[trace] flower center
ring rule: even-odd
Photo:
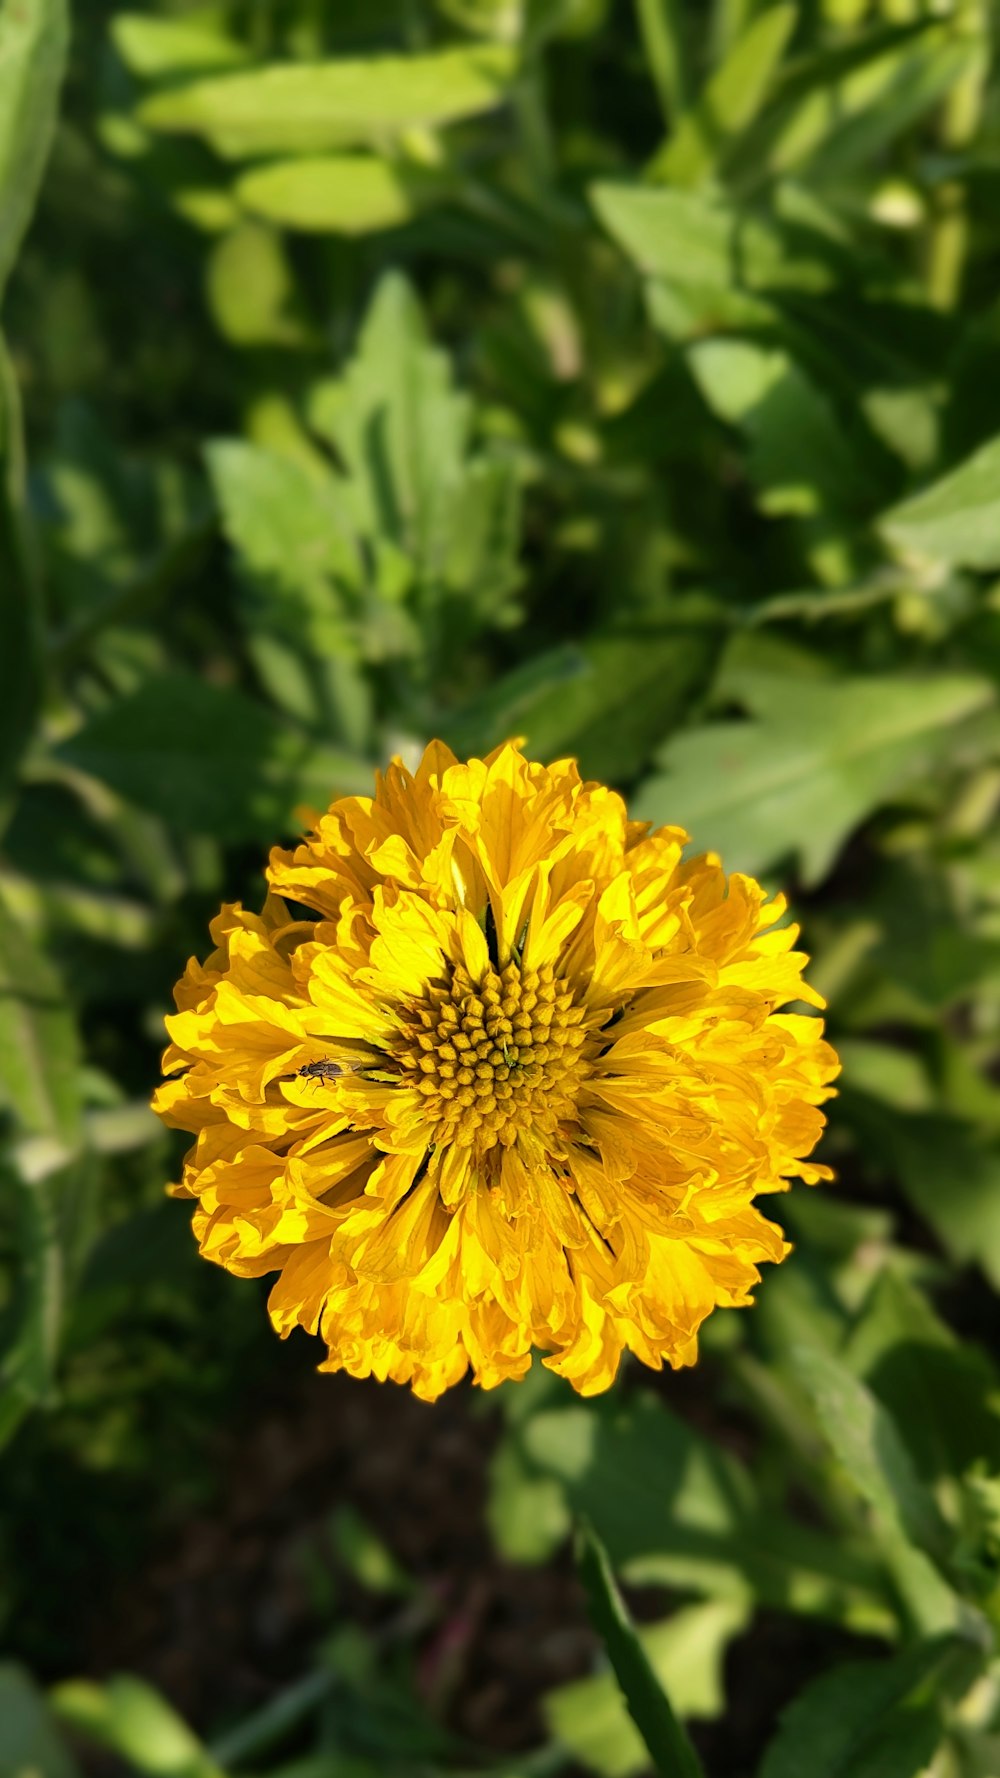
[[[412,1011],[409,1035],[397,1058],[426,1102],[428,1125],[434,1125],[433,1140],[489,1150],[499,1143],[511,1147],[520,1131],[530,1128],[549,1133],[575,1109],[577,1090],[590,1068],[583,1051],[587,1036],[585,1006],[575,1003],[571,987],[548,965],[540,970],[523,969],[513,960],[499,972],[490,964],[477,985],[462,966],[456,966],[448,987],[431,989],[423,1005]]]

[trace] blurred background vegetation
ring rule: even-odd
[[[697,1771],[714,1778],[997,1778],[1000,1768],[1000,111],[995,0],[161,0],[137,10],[90,0],[0,0],[0,1436],[0,1773],[366,1778]],[[846,1067],[826,1149],[839,1184],[776,1203],[798,1249],[748,1314],[715,1315],[694,1374],[627,1374],[610,1398],[584,1404],[544,1371],[484,1399],[462,1388],[431,1409],[393,1388],[314,1376],[308,1341],[275,1342],[257,1290],[199,1262],[182,1209],[162,1199],[179,1154],[147,1110],[171,987],[221,899],[259,897],[266,844],[297,832],[300,810],[369,784],[373,765],[438,733],[468,752],[517,734],[625,790],[638,816],[686,824],[697,843],[793,892]],[[593,1526],[576,1578],[570,1532]]]

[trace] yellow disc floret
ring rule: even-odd
[[[524,970],[512,960],[500,972],[490,963],[477,984],[461,964],[452,971],[448,987],[431,990],[424,1005],[419,1006],[397,1054],[424,1100],[435,1142],[453,1142],[472,1149],[488,1175],[492,1170],[485,1156],[499,1143],[510,1148],[520,1133],[535,1128],[554,1133],[561,1118],[572,1117],[588,1064],[583,1053],[588,1034],[585,1005],[575,1003],[572,987],[548,965],[539,970]]]
[[[838,1065],[813,1011],[823,1001],[807,984],[783,903],[711,856],[684,859],[685,833],[631,823],[617,794],[581,780],[573,762],[534,765],[514,745],[465,764],[434,743],[413,775],[394,762],[371,797],[338,800],[293,853],[274,852],[262,913],[226,906],[213,924],[214,953],[180,982],[156,1107],[165,1120],[196,1135],[176,1194],[196,1199],[194,1226],[204,1255],[242,1276],[277,1271],[269,1307],[276,1328],[321,1332],[329,1351],[324,1368],[405,1381],[431,1399],[469,1370],[484,1387],[525,1373],[535,1348],[583,1394],[608,1387],[625,1348],[653,1367],[694,1362],[698,1327],[715,1306],[748,1304],[761,1260],[782,1260],[788,1245],[753,1202],[758,1194],[830,1176],[810,1161]]]

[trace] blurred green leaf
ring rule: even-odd
[[[386,1595],[411,1596],[415,1590],[413,1581],[395,1558],[391,1551],[362,1515],[349,1504],[336,1509],[330,1524],[331,1542],[341,1562],[360,1584],[369,1591]]]
[[[66,0],[5,0],[0,12],[0,299],[29,222],[51,142],[65,66],[69,32],[69,15]]]
[[[951,1538],[934,1499],[919,1477],[893,1418],[864,1384],[854,1377],[840,1360],[816,1347],[803,1347],[791,1354],[796,1373],[808,1392],[823,1433],[850,1483],[868,1502],[885,1528],[939,1560],[947,1554]]]
[[[702,1767],[654,1670],[616,1586],[605,1550],[588,1526],[579,1533],[578,1563],[592,1621],[601,1637],[630,1714],[660,1778],[701,1778]]]
[[[721,418],[745,431],[749,441],[748,471],[759,492],[762,510],[769,514],[857,516],[871,496],[870,483],[856,447],[845,435],[842,420],[826,396],[785,353],[737,340],[712,340],[695,344],[689,355],[692,371],[710,407]]]
[[[948,1256],[958,1264],[979,1265],[995,1289],[1000,1289],[1000,1152],[988,1136],[960,1118],[933,1113],[899,1115],[879,1109],[853,1092],[849,1104],[850,1118],[869,1149],[898,1178],[908,1199],[934,1232]]]
[[[51,1695],[52,1706],[58,1718],[77,1733],[95,1741],[129,1762],[136,1770],[156,1778],[220,1778],[220,1770],[190,1728],[155,1689],[139,1678],[122,1674],[101,1685],[82,1680],[65,1682],[55,1687]]]
[[[499,45],[480,45],[402,57],[386,56],[326,63],[276,65],[175,87],[147,99],[139,109],[140,120],[152,129],[203,134],[221,153],[238,156],[270,152],[314,152],[372,140],[419,126],[446,124],[490,110],[505,102],[516,63],[510,50]]]
[[[75,1021],[52,963],[32,945],[27,935],[5,911],[0,911],[0,1106],[13,1117],[15,1129],[24,1135],[49,1137],[71,1150],[79,1138],[81,1113],[78,1073],[80,1055]]]
[[[727,1645],[747,1624],[748,1606],[738,1601],[715,1601],[681,1608],[663,1622],[638,1628],[637,1637],[652,1671],[680,1717],[713,1718],[723,1710],[725,1701],[722,1666]],[[619,1688],[612,1674],[600,1674],[571,1683],[547,1694],[544,1702],[545,1718],[552,1736],[591,1769],[608,1778],[630,1778],[647,1768],[646,1748],[630,1719]]]
[[[357,521],[343,484],[331,474],[313,473],[295,460],[240,440],[217,440],[207,447],[208,466],[221,508],[225,532],[238,557],[241,611],[252,657],[271,696],[293,716],[317,726],[333,717],[329,662],[361,651],[357,627],[363,568],[355,533]]]
[[[15,1145],[3,1171],[17,1211],[17,1247],[20,1264],[12,1341],[0,1366],[0,1442],[11,1433],[28,1407],[49,1397],[54,1377],[62,1314],[66,1266],[60,1223],[60,1198],[73,1190],[83,1130],[80,1085],[80,1048],[76,1023],[52,964],[0,907],[0,1108],[11,1116]]]
[[[0,301],[34,208],[55,125],[69,37],[67,0],[8,0],[0,9]],[[36,565],[31,556],[26,528],[25,469],[20,403],[14,371],[0,335],[0,710],[0,797],[28,739],[41,695],[41,620]]]
[[[76,1778],[78,1768],[59,1736],[44,1696],[24,1669],[11,1663],[4,1663],[0,1668],[0,1778]]]
[[[97,779],[130,802],[184,829],[210,833],[225,841],[276,839],[295,830],[298,806],[325,809],[333,796],[367,787],[371,771],[357,759],[331,749],[292,727],[237,689],[211,685],[177,669],[151,679],[138,690],[101,710],[57,750],[62,760]]]
[[[376,657],[414,651],[441,664],[482,627],[508,623],[514,616],[510,600],[519,583],[520,497],[513,458],[473,447],[471,435],[475,411],[469,398],[455,389],[448,358],[429,343],[425,318],[411,285],[398,273],[388,273],[380,282],[362,327],[356,352],[339,380],[324,383],[314,393],[309,415],[314,426],[332,445],[349,476],[349,496],[359,532],[371,542],[381,601],[368,620],[366,650]],[[400,623],[393,604],[420,626],[400,648]]]
[[[660,98],[661,107],[670,122],[684,110],[690,83],[687,48],[684,37],[684,20],[679,0],[636,0],[636,8],[646,59]]]
[[[679,722],[710,680],[724,632],[707,613],[700,623],[697,618],[647,630],[593,635],[577,647],[567,646],[538,656],[500,680],[466,713],[460,712],[446,724],[446,736],[458,750],[473,753],[496,745],[515,734],[524,735],[533,754],[544,759],[566,755],[578,757],[583,774],[627,782],[644,765],[657,742]]]
[[[901,549],[943,562],[981,569],[1000,568],[1000,436],[987,442],[957,468],[887,513],[881,523],[889,542]]]
[[[975,61],[978,46],[941,24],[913,24],[893,30],[876,29],[838,52],[827,48],[791,73],[784,93],[745,144],[747,173],[751,182],[807,169],[815,180],[842,178],[859,166],[871,165],[885,146],[933,108]]]
[[[943,1733],[939,1690],[952,1673],[969,1665],[969,1650],[955,1639],[943,1637],[923,1643],[875,1665],[858,1662],[843,1665],[815,1680],[783,1713],[779,1732],[767,1751],[758,1778],[800,1778],[807,1770],[811,1778],[911,1778],[928,1768]]]
[[[690,329],[696,338],[708,330],[704,322],[712,318],[712,333],[728,327],[764,326],[780,319],[766,298],[794,292],[820,293],[839,283],[844,265],[827,227],[818,227],[814,207],[810,218],[800,214],[787,221],[776,211],[737,206],[715,188],[691,190],[606,181],[591,185],[588,196],[600,222],[645,278],[663,281],[652,285],[653,292],[674,287],[705,311],[702,325]],[[653,321],[659,321],[659,305],[651,298]]]
[[[570,1512],[593,1523],[617,1568],[631,1584],[669,1585],[712,1598],[736,1601],[757,1600],[882,1634],[892,1629],[877,1567],[844,1538],[837,1540],[762,1507],[752,1475],[731,1453],[698,1435],[649,1396],[638,1395],[628,1403],[537,1411],[506,1435],[517,1456],[495,1473],[491,1519],[505,1553],[520,1561],[547,1554],[552,1543],[531,1543],[523,1529],[523,1506],[539,1499],[537,1485],[542,1478],[560,1482]],[[543,1496],[553,1538],[558,1532],[554,1496]]]
[[[152,17],[138,12],[118,12],[110,21],[110,34],[117,50],[129,68],[138,75],[150,79],[239,66],[251,60],[250,49],[205,16],[193,19]]]
[[[978,1460],[1000,1470],[1000,1379],[984,1354],[967,1342],[960,1342],[934,1311],[925,1294],[894,1270],[885,1270],[877,1279],[844,1351],[845,1364],[862,1379],[905,1430],[906,1442],[923,1476],[929,1480],[961,1474]]]
[[[224,336],[238,346],[299,346],[308,342],[308,331],[295,312],[295,280],[278,232],[261,223],[249,220],[226,232],[212,248],[206,275],[208,297],[214,319]]]
[[[604,181],[593,186],[589,195],[598,218],[642,273],[680,284],[726,288],[731,284],[762,289],[788,272],[779,239],[772,228],[755,216],[743,216],[716,194]]]
[[[0,810],[21,756],[31,737],[42,693],[42,614],[37,572],[26,527],[26,475],[19,394],[4,339],[0,334]]]
[[[304,157],[272,162],[243,174],[234,187],[236,201],[247,211],[286,228],[308,232],[362,235],[396,227],[412,218],[423,204],[448,193],[448,180],[421,168],[373,154]]]
[[[720,850],[729,867],[754,873],[797,855],[804,883],[821,881],[848,835],[879,805],[897,795],[944,755],[949,730],[992,702],[995,692],[988,681],[970,676],[884,677],[813,683],[750,670],[733,674],[729,688],[755,720],[708,724],[673,738],[659,756],[663,772],[648,780],[638,796],[637,817],[686,826],[696,846]]]
[[[743,129],[751,123],[764,101],[798,19],[798,7],[793,4],[771,5],[750,24],[713,71],[693,108],[682,115],[665,149],[657,156],[652,169],[654,176],[676,186],[691,186],[708,177]]]

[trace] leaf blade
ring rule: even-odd
[[[513,52],[500,45],[478,45],[404,57],[386,56],[310,64],[275,64],[250,72],[229,74],[169,89],[148,99],[139,107],[139,121],[152,130],[203,135],[222,153],[239,158],[248,153],[321,151],[365,142],[418,127],[443,126],[494,109],[505,101],[516,64]]]
[[[704,1778],[700,1762],[652,1668],[616,1585],[606,1553],[590,1527],[582,1526],[578,1538],[577,1559],[592,1621],[600,1634],[627,1705],[660,1778]]]
[[[0,12],[0,299],[31,217],[55,126],[60,90],[65,69],[69,37],[69,15],[66,0],[21,0],[17,6],[7,3]]]

